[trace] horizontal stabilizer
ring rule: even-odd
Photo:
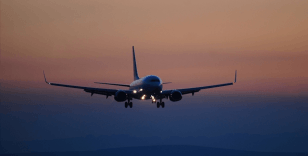
[[[95,83],[100,84],[113,85],[126,87],[130,87],[130,85],[122,84],[118,84],[110,83],[106,83],[94,82]]]
[[[163,82],[165,83],[161,83],[164,84],[168,84],[173,82]]]

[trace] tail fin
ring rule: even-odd
[[[134,80],[138,80],[139,78],[137,68],[135,56],[134,46],[132,46],[133,56],[133,61],[134,75]]]
[[[236,83],[237,75],[237,70],[235,70],[235,78],[234,83]]]

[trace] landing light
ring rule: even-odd
[[[162,93],[162,91],[159,92]]]
[[[137,91],[135,90],[133,90],[133,93],[137,93]]]
[[[144,100],[146,95],[144,95],[140,98],[143,100]]]
[[[152,94],[151,97],[154,103],[156,100],[155,98]]]
[[[143,91],[142,87],[140,90],[141,91]]]

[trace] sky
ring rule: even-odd
[[[14,141],[47,140],[76,137],[125,134],[138,137],[201,136],[215,137],[233,133],[266,135],[290,133],[308,138],[307,112],[308,82],[307,63],[308,55],[308,0],[263,0],[255,1],[237,0],[231,1],[225,0],[211,1],[197,0],[193,1],[181,0],[156,1],[140,0],[123,1],[111,0],[66,0],[62,1],[20,0],[1,0],[0,46],[1,54],[0,61],[1,104],[0,109],[1,121],[1,141]],[[84,86],[121,89],[121,87],[99,85],[92,82],[104,82],[130,84],[133,80],[131,46],[135,46],[139,77],[156,74],[165,82],[173,82],[164,86],[164,89],[171,89],[202,86],[231,82],[234,78],[234,71],[238,70],[238,82],[232,86],[205,90],[192,96],[185,95],[182,101],[175,103],[165,100],[166,108],[158,109],[152,105],[150,101],[134,101],[134,108],[126,111],[124,104],[115,102],[112,98],[96,95],[92,97],[83,91],[46,85],[43,78],[43,69],[49,81]],[[205,119],[209,125],[200,128],[201,119]],[[56,130],[62,127],[60,132],[47,130]],[[292,150],[288,151],[305,151],[301,149]],[[291,142],[285,141],[287,147]],[[267,149],[258,148],[261,152]]]

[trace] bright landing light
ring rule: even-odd
[[[143,100],[144,100],[146,95],[144,95],[140,98]]]
[[[151,97],[154,103],[156,100],[152,94]]]
[[[135,90],[133,90],[133,93],[137,93],[137,91]]]

